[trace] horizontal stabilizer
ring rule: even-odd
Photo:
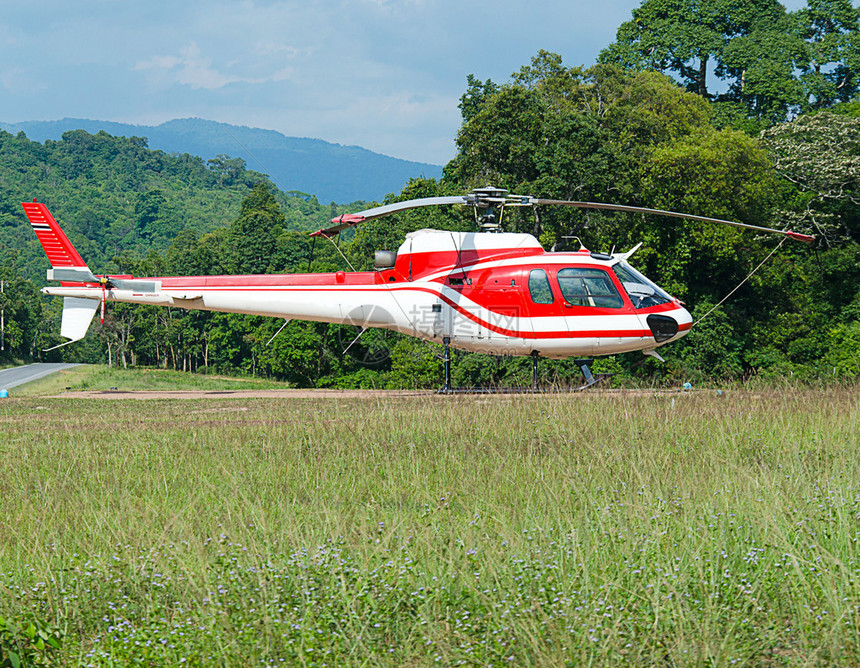
[[[150,281],[135,279],[119,279],[107,277],[107,287],[122,290],[127,290],[136,293],[153,293],[158,292],[161,288],[161,281]]]
[[[52,281],[71,282],[98,283],[99,279],[86,267],[70,267],[68,268],[52,268],[47,271],[47,280]]]
[[[95,283],[103,285],[108,289],[126,290],[137,293],[154,293],[160,291],[161,281],[113,278],[109,276],[97,277],[86,267],[71,267],[69,268],[54,268],[47,271],[47,280],[69,283],[73,282],[88,283]]]

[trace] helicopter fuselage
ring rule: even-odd
[[[44,288],[43,293],[65,297],[158,305],[383,328],[430,341],[448,341],[452,347],[482,353],[560,358],[605,355],[640,350],[648,351],[684,336],[691,326],[692,318],[683,305],[626,264],[626,255],[613,257],[582,250],[575,252],[546,252],[532,235],[505,233],[493,234],[422,230],[409,234],[395,256],[372,271],[299,274],[235,275],[139,278],[123,277],[107,288],[98,284],[64,282],[61,287]]]

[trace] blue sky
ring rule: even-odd
[[[457,106],[468,74],[502,83],[541,49],[560,53],[567,65],[591,65],[639,0],[535,0],[531,2],[427,0],[147,0],[138,3],[120,0],[3,0],[0,16],[0,121],[52,120],[75,117],[154,125],[174,118],[193,117],[276,130],[290,136],[312,137],[366,148],[396,157],[441,165],[453,157],[460,116]],[[803,4],[802,0],[783,2],[792,10]]]

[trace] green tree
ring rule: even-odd
[[[693,328],[691,332],[677,345],[670,366],[680,379],[691,379],[700,380],[712,378],[726,380],[739,377],[742,372],[742,339],[736,332],[730,317],[718,307]],[[707,302],[701,302],[693,311],[694,320],[699,320],[710,311],[713,305]]]
[[[707,127],[657,147],[642,167],[642,195],[657,208],[669,209],[762,225],[769,222],[769,215],[777,196],[777,185],[767,153],[754,140],[743,133],[729,129],[718,130]],[[737,249],[751,243],[749,236],[733,228],[665,220],[644,226],[640,231],[652,249],[658,249],[657,270],[667,288],[684,299],[699,297],[704,293],[718,299],[720,291],[742,279],[747,269],[744,254]]]
[[[226,185],[231,185],[241,181],[247,165],[242,158],[231,158],[225,154],[220,154],[214,158],[207,161],[207,165],[211,171],[217,175],[220,183]]]
[[[755,131],[783,121],[796,110],[803,107],[806,97],[803,85],[796,75],[797,68],[805,62],[805,50],[803,42],[792,28],[792,17],[782,13],[778,18],[757,30],[728,40],[722,50],[719,64],[715,71],[716,76],[729,82],[728,90],[715,98],[715,113],[727,120],[733,109],[739,112],[734,124],[742,128]],[[754,123],[744,123],[742,116],[751,119]]]
[[[284,221],[284,216],[279,203],[268,184],[264,182],[260,182],[254,186],[250,193],[244,199],[241,207],[240,216],[244,216],[254,212],[264,213],[270,217],[275,225],[283,225]]]
[[[680,90],[667,77],[651,72],[626,73],[612,66],[598,66],[588,70],[563,67],[557,56],[543,52],[483,103],[481,109],[464,124],[458,136],[459,155],[447,168],[445,178],[467,188],[487,180],[516,192],[553,198],[625,203],[762,222],[773,201],[774,183],[766,153],[756,147],[756,141],[734,131],[717,131],[711,126],[706,100]],[[638,216],[550,209],[539,212],[541,241],[556,246],[564,235],[587,233],[600,247],[639,242],[645,230],[674,230],[667,220],[654,225]],[[667,233],[654,240],[664,253],[673,255],[673,243],[684,243],[679,233]],[[726,244],[719,234],[710,234],[701,243]],[[532,231],[534,223],[524,218],[519,229]]]
[[[171,217],[166,205],[167,201],[163,193],[159,190],[150,190],[138,195],[134,210],[136,221],[135,225],[137,232],[142,238],[150,241],[157,237],[165,237],[170,236],[171,225],[170,221]]]
[[[633,10],[633,19],[619,26],[616,41],[599,54],[599,62],[616,63],[631,69],[652,69],[677,75],[688,90],[704,97],[709,96],[707,79],[710,66],[725,70],[724,54],[726,46],[733,39],[771,31],[773,27],[785,14],[785,8],[776,0],[702,0],[644,0],[640,7]]]
[[[853,100],[860,85],[860,9],[854,7],[849,0],[807,0],[807,6],[795,13],[796,30],[804,41],[804,58],[801,64],[802,72],[800,77],[805,93],[805,109],[830,107],[836,102]]]
[[[222,263],[224,240],[225,235],[222,230],[200,236],[193,230],[183,230],[175,239],[164,255],[167,272],[173,275],[204,275],[225,273]]]
[[[45,356],[42,350],[56,344],[51,334],[50,310],[46,307],[41,295],[35,285],[30,281],[15,274],[13,268],[0,268],[0,278],[3,282],[3,292],[0,298],[3,314],[3,350],[0,350],[0,358],[13,359],[52,359],[52,355]]]
[[[277,337],[271,339],[284,322],[272,319],[254,318],[255,325],[249,332],[247,338],[251,348],[252,369],[289,381],[303,387],[326,386],[326,381],[343,373],[345,360],[331,343],[330,326],[324,323],[294,321],[289,323]]]
[[[843,243],[860,233],[860,118],[825,111],[804,116],[766,130],[762,136],[763,142],[772,154],[778,173],[793,185],[796,194],[781,211],[781,216],[793,229],[811,231],[819,235],[830,245]]]
[[[753,131],[785,120],[797,112],[828,107],[837,102],[853,99],[860,84],[860,16],[849,0],[809,0],[805,8],[789,14],[777,0],[706,0],[700,3],[689,0],[644,0],[639,8],[633,10],[633,19],[620,25],[615,42],[600,53],[599,61],[618,64],[631,70],[652,69],[675,75],[688,90],[718,102],[715,111],[722,122]],[[712,69],[714,76],[728,83],[728,89],[718,94],[710,93],[707,81]]]
[[[248,196],[243,200],[240,216],[230,227],[226,240],[227,269],[232,273],[243,274],[260,274],[269,272],[277,243],[277,238],[284,220],[279,204],[265,183],[256,185]]]
[[[467,75],[467,90],[460,99],[459,108],[464,122],[470,120],[480,109],[487,98],[492,95],[498,92],[498,86],[488,78],[485,82],[482,82],[471,74]]]
[[[841,376],[852,379],[860,378],[860,321],[855,321],[850,323],[838,325],[829,332],[829,347],[825,361],[831,367]]]

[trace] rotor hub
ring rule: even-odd
[[[466,196],[467,201],[472,199],[469,203],[479,207],[491,207],[496,204],[504,203],[509,191],[505,189],[497,188],[489,185],[484,187],[473,190],[470,194]]]

